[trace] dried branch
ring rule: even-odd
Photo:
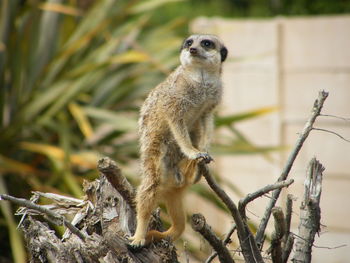
[[[332,247],[324,246],[318,246],[313,244],[313,247],[317,248],[324,249],[332,250],[341,248],[346,247],[347,247],[347,244],[344,244]],[[293,234],[296,236],[298,235]]]
[[[65,217],[55,213],[52,211],[40,205],[35,204],[25,199],[13,197],[9,195],[3,194],[1,196],[0,194],[0,199],[6,200],[27,208],[35,210],[47,216],[48,221],[57,225],[63,225],[67,227],[70,231],[76,235],[81,239],[84,241],[86,237],[82,232],[68,221]]]
[[[315,235],[319,231],[320,227],[320,219],[321,215],[319,203],[321,194],[322,184],[322,172],[324,171],[324,167],[314,158],[310,162],[306,180],[304,184],[304,198],[301,205],[300,210],[299,237],[302,237],[297,240],[295,248],[296,250],[292,260],[295,263],[306,263],[311,262],[311,253]]]
[[[312,129],[317,117],[320,115],[324,102],[328,96],[328,93],[324,91],[320,91],[318,97],[315,102],[313,107],[312,112],[301,133],[292,152],[291,152],[284,168],[278,180],[279,181],[286,180],[288,176],[294,162],[299,152]],[[259,226],[256,236],[256,241],[259,247],[262,247],[266,227],[270,217],[272,209],[275,205],[282,189],[278,189],[273,192],[271,200],[265,210],[265,212]]]
[[[234,263],[234,261],[225,245],[213,232],[210,227],[206,222],[204,216],[200,214],[193,214],[191,220],[191,225],[193,229],[201,234],[217,252],[221,263]]]
[[[254,192],[247,195],[239,201],[239,211],[241,215],[241,217],[245,219],[246,217],[245,209],[248,203],[256,199],[273,190],[280,189],[286,187],[287,187],[295,181],[292,179],[289,180],[283,181],[268,185]]]
[[[135,204],[134,200],[135,196],[135,192],[134,189],[128,181],[122,174],[119,168],[115,162],[109,158],[108,157],[104,157],[98,161],[98,165],[97,167],[100,172],[101,173],[105,176],[111,184],[120,194],[124,199],[133,209],[135,208]]]
[[[280,207],[274,207],[272,210],[273,217],[274,217],[275,235],[277,239],[281,240],[285,234],[286,233],[286,229],[284,213]]]
[[[286,228],[285,241],[286,241],[289,235],[291,222],[292,214],[293,196],[292,194],[288,194],[287,196],[286,205],[285,218],[286,224]]]
[[[347,118],[334,115],[326,114],[320,114],[321,117],[330,117],[342,120],[347,122],[350,121],[350,118]]]
[[[223,244],[226,245],[230,243],[231,243],[231,235],[233,234],[236,229],[236,225],[234,224],[226,235],[223,241]],[[210,263],[218,254],[217,252],[213,252],[208,258],[205,263]]]
[[[333,134],[337,136],[343,140],[350,143],[350,140],[349,140],[337,133],[336,132],[325,129],[319,128],[313,128],[313,130],[321,131]]]
[[[212,189],[225,204],[229,210],[236,224],[238,237],[240,241],[241,246],[243,255],[246,261],[251,263],[264,262],[261,254],[259,250],[252,234],[250,230],[246,224],[242,219],[238,210],[237,207],[232,200],[226,193],[215,181],[210,174],[208,168],[202,161],[199,165],[200,172],[204,177],[209,185]]]
[[[287,187],[295,181],[291,179],[287,181],[278,182],[274,184],[268,185],[264,187],[253,193],[248,194],[245,198],[241,199],[239,203],[239,211],[242,218],[245,218],[245,209],[247,204],[252,201],[259,197],[260,197],[269,192],[276,189],[280,188]],[[227,235],[224,240],[224,244],[226,245],[230,240],[230,238],[232,234],[236,228],[235,224],[231,229]],[[206,263],[209,263],[217,256],[217,252],[214,252],[206,261]]]
[[[290,229],[292,214],[293,199],[293,195],[288,193],[286,202],[285,219],[285,226],[286,228],[282,243],[283,243],[282,259],[282,263],[287,263],[288,259],[293,247],[294,241],[294,237],[292,233],[290,233]]]
[[[282,239],[285,234],[286,230],[285,221],[284,215],[282,209],[279,207],[274,207],[272,210],[272,214],[274,218],[275,231],[274,231],[272,235],[271,246],[269,250],[271,254],[272,260],[273,263],[282,263],[282,247],[281,243]]]
[[[287,263],[294,244],[294,237],[293,233],[289,233],[288,237],[287,238],[285,243],[284,241],[284,245],[282,255],[282,263]]]

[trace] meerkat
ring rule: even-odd
[[[180,57],[181,65],[174,70],[164,81],[151,91],[141,108],[139,122],[141,167],[142,179],[136,195],[137,225],[135,233],[130,239],[132,247],[141,247],[155,241],[165,238],[176,240],[183,233],[185,226],[185,214],[183,206],[184,193],[187,187],[198,180],[197,164],[201,161],[208,163],[213,160],[208,151],[213,129],[213,111],[220,101],[222,96],[222,87],[221,78],[222,64],[226,59],[228,52],[220,39],[213,35],[191,35],[182,44]],[[166,232],[148,231],[148,226],[152,212],[160,202],[163,202],[172,221],[171,227]]]

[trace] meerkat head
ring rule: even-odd
[[[228,51],[222,42],[219,38],[213,35],[209,35],[192,35],[185,39],[182,45],[181,50],[180,58],[181,64],[185,67],[201,67],[210,69],[210,68],[214,69],[221,68],[221,64],[225,61]]]

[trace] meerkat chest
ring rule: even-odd
[[[218,104],[221,98],[222,90],[221,86],[221,82],[218,80],[211,79],[207,81],[196,82],[192,84],[188,90],[189,95],[192,99],[194,108],[200,108],[213,105]]]
[[[184,99],[187,100],[188,106],[183,116],[187,121],[189,125],[194,122],[203,115],[213,110],[217,105],[220,101],[221,97],[221,83],[201,83],[199,84],[193,85],[187,90],[187,94],[184,95]]]
[[[208,102],[212,101],[214,102],[220,99],[221,97],[221,83],[220,74],[216,73],[209,72],[205,70],[192,70],[194,71],[190,71],[189,76],[191,85],[190,90],[193,91],[194,95],[203,102]]]

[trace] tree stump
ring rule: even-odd
[[[19,212],[26,218],[21,222],[24,233],[31,262],[76,262],[80,263],[85,262],[128,263],[163,262],[173,263],[178,261],[175,247],[170,241],[164,240],[136,251],[131,250],[127,247],[128,242],[127,237],[132,235],[136,225],[136,219],[133,198],[135,193],[133,188],[121,173],[115,162],[108,158],[102,158],[97,165],[100,172],[100,178],[91,183],[85,182],[84,189],[86,196],[85,200],[74,199],[53,194],[34,193],[34,195],[43,196],[54,201],[49,209],[58,214],[73,217],[72,223],[80,233],[81,237],[67,229],[61,239],[46,221],[60,225],[59,217],[55,217],[26,208]],[[153,217],[150,228],[160,230],[159,210]],[[45,221],[41,221],[41,217],[45,217]]]
[[[295,253],[293,257],[292,262],[297,263],[307,263],[311,262],[312,250],[315,235],[319,232],[320,228],[320,221],[321,215],[320,204],[320,200],[322,189],[322,173],[325,169],[314,157],[310,162],[308,171],[306,179],[304,185],[304,198],[301,205],[300,210],[299,237],[297,240],[295,247]]]

